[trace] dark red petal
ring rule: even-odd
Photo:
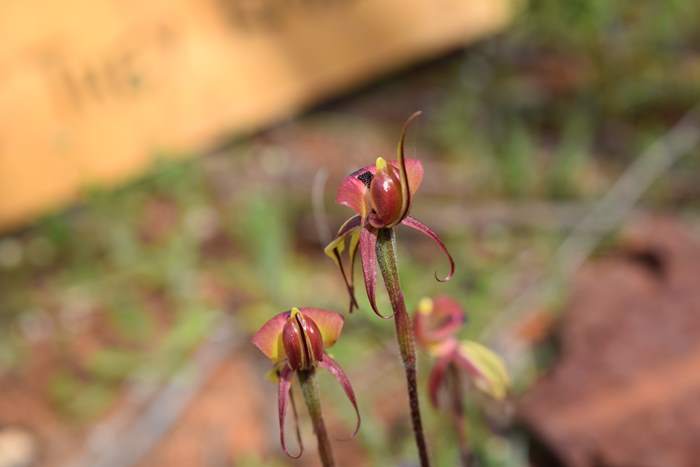
[[[290,368],[286,367],[279,372],[278,401],[279,420],[280,430],[280,440],[283,451],[290,457],[297,459],[303,454],[303,447],[296,417],[296,409],[294,405],[293,409],[295,417],[295,429],[297,434],[300,452],[296,455],[293,455],[288,451],[285,440],[284,431],[284,423],[286,415],[288,401],[291,395],[290,393],[291,387],[292,377],[294,373]]]
[[[401,210],[400,220],[404,219],[407,215],[410,208],[411,198],[411,190],[409,185],[409,181],[404,152],[404,148],[406,132],[411,122],[423,113],[421,111],[417,111],[410,116],[403,125],[402,131],[397,148],[397,162],[399,167],[401,190],[402,205]]]
[[[378,310],[375,299],[376,291],[376,272],[377,267],[376,248],[377,236],[376,232],[367,228],[362,228],[360,235],[360,239],[359,246],[365,285],[366,290],[370,304],[375,314],[381,318],[385,319],[389,319],[394,315],[386,316],[382,315]]]
[[[430,373],[428,380],[428,392],[431,403],[435,409],[438,407],[438,396],[439,390],[445,378],[446,370],[452,359],[453,352],[451,351],[440,356],[435,363]]]
[[[378,170],[370,185],[370,196],[371,204],[374,210],[374,216],[369,216],[369,221],[376,227],[381,227],[390,225],[394,225],[402,220],[402,190],[401,185],[397,177],[392,173],[392,168],[386,165],[383,170]]]
[[[442,282],[449,281],[455,273],[455,264],[453,259],[446,247],[437,234],[424,224],[412,217],[408,216],[402,222],[402,224],[414,229],[424,234],[435,241],[435,242],[448,258],[450,265],[450,271],[444,279],[440,279],[435,272],[435,279]]]
[[[287,358],[288,365],[294,370],[304,369],[310,366],[308,359],[308,355],[305,349],[304,336],[301,328],[295,317],[291,317],[285,324],[283,329],[282,338],[283,347]]]
[[[340,366],[331,357],[326,354],[324,354],[319,364],[323,368],[329,371],[341,385],[346,395],[350,401],[356,413],[356,425],[352,435],[354,437],[360,429],[361,419],[355,395],[349,379]]]
[[[321,359],[324,352],[323,336],[316,322],[311,318],[301,312],[296,314],[296,318],[301,328],[303,337],[305,341],[305,350],[308,354],[306,358],[309,367],[313,366]]]

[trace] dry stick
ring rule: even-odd
[[[558,279],[570,277],[578,269],[594,250],[604,236],[619,226],[648,188],[679,159],[700,143],[700,123],[698,114],[700,106],[694,106],[664,135],[647,148],[626,170],[606,193],[581,220],[557,249],[553,260],[553,264],[548,273],[542,274],[501,313],[492,322],[483,334],[498,348],[517,347],[521,346],[512,330],[513,323],[518,323],[531,314],[534,306],[557,289]]]
[[[331,446],[328,434],[323,418],[321,409],[319,388],[315,376],[315,369],[304,371],[298,371],[298,377],[302,391],[317,439],[319,455],[324,467],[332,467],[335,465]]]
[[[447,368],[448,376],[449,391],[452,405],[450,412],[453,427],[457,435],[461,465],[464,467],[470,467],[472,464],[472,456],[468,441],[465,425],[463,397],[463,391],[460,370],[452,362]]]
[[[426,467],[430,466],[425,438],[422,425],[417,386],[416,357],[413,330],[410,317],[407,312],[403,295],[401,290],[397,265],[395,233],[393,228],[378,230],[376,247],[377,259],[390,300],[394,314],[394,319],[398,343],[405,369],[412,424],[416,443],[418,449],[421,466]]]

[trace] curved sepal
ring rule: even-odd
[[[349,310],[351,314],[355,308],[359,308],[354,292],[354,265],[359,237],[359,230],[362,221],[359,216],[353,216],[344,223],[340,228],[335,239],[324,248],[324,252],[339,268],[350,299]],[[349,271],[346,273],[342,258],[342,252],[345,251],[347,236],[350,236],[348,253],[349,259]]]
[[[400,214],[398,223],[406,217],[410,208],[411,198],[412,193],[410,187],[410,183],[406,164],[404,147],[405,143],[405,138],[407,130],[410,125],[416,118],[422,114],[422,111],[417,111],[410,116],[406,121],[403,126],[397,149],[397,163],[399,171],[401,190],[401,195],[402,201]]]
[[[356,425],[352,435],[353,438],[359,430],[361,423],[361,419],[359,410],[354,392],[350,382],[347,376],[337,362],[325,353],[319,364],[323,368],[329,371],[336,379],[343,389],[347,397],[353,406],[356,414]]]
[[[347,289],[350,297],[349,312],[352,313],[353,307],[359,309],[359,306],[356,299],[354,291],[354,273],[357,254],[359,248],[360,232],[356,230],[351,233],[349,243],[349,248],[348,252],[349,260],[348,280],[346,282]]]
[[[494,398],[500,400],[506,396],[510,383],[510,379],[502,359],[492,351],[479,343],[472,341],[461,341],[454,360],[471,375],[477,388]]]
[[[376,303],[376,284],[377,262],[376,252],[377,236],[376,231],[366,228],[362,228],[360,234],[359,247],[365,285],[368,299],[373,310],[376,315],[383,319],[389,319],[394,315],[384,316],[379,312]]]
[[[412,217],[408,216],[402,222],[403,225],[414,229],[422,233],[432,239],[439,247],[447,257],[450,266],[450,270],[447,276],[441,279],[438,276],[435,272],[435,278],[440,282],[445,282],[450,280],[454,274],[455,270],[455,262],[444,244],[438,235],[427,226],[416,219]]]
[[[282,448],[286,455],[297,460],[303,453],[304,449],[300,433],[296,408],[291,391],[291,384],[294,373],[290,368],[286,367],[279,372],[278,393],[278,409],[280,432],[280,440]],[[299,453],[295,455],[291,454],[287,449],[284,432],[284,423],[286,416],[287,406],[291,397],[294,418],[295,430],[299,447]]]
[[[446,372],[447,369],[452,360],[452,355],[454,348],[452,348],[442,354],[436,361],[428,377],[428,393],[430,401],[433,407],[437,408],[439,404],[438,401],[438,397],[439,391],[445,380]]]

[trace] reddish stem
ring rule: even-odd
[[[473,458],[469,445],[465,426],[462,383],[460,369],[451,362],[448,367],[448,382],[451,406],[450,414],[454,429],[456,433],[459,448],[461,465],[464,467],[469,467],[473,465]]]
[[[322,462],[323,467],[332,467],[335,465],[328,433],[323,418],[321,410],[319,390],[315,377],[315,369],[299,371],[298,376],[304,398],[313,424],[314,432],[317,438],[319,454]]]
[[[416,357],[413,330],[410,317],[407,312],[398,274],[395,241],[395,234],[393,229],[379,229],[376,249],[378,262],[394,313],[394,319],[397,339],[403,361],[407,383],[407,388],[413,429],[421,466],[426,467],[430,466],[426,443],[422,425],[417,386]]]

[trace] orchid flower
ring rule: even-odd
[[[469,340],[458,340],[456,336],[465,319],[465,315],[459,304],[449,297],[441,297],[433,299],[425,298],[421,300],[414,318],[415,335],[419,344],[426,349],[437,360],[429,376],[429,395],[433,406],[438,407],[438,391],[444,383],[448,366],[453,365],[465,371],[473,382],[476,388],[497,400],[503,399],[506,395],[509,384],[509,377],[502,360],[493,352],[477,342]]]
[[[412,200],[422,182],[423,168],[419,160],[405,158],[404,147],[406,131],[409,125],[421,112],[416,112],[408,118],[403,127],[397,149],[397,160],[388,162],[381,157],[377,158],[375,164],[359,169],[345,178],[338,190],[336,199],[338,203],[352,209],[356,213],[341,226],[334,240],[325,248],[325,252],[339,267],[350,298],[349,312],[358,307],[354,292],[353,272],[358,250],[361,261],[366,292],[373,312],[382,318],[394,318],[397,339],[405,371],[412,424],[421,466],[426,467],[430,465],[422,424],[418,397],[415,349],[411,320],[406,310],[405,302],[399,279],[395,241],[395,226],[404,225],[419,231],[435,241],[439,247],[447,256],[450,266],[449,272],[445,278],[435,277],[440,281],[447,281],[453,276],[455,267],[453,259],[437,234],[421,222],[409,215]],[[390,316],[381,315],[375,301],[377,266],[380,270],[394,313]],[[342,254],[347,248],[348,264],[344,266]]]
[[[300,457],[303,451],[296,418],[296,410],[291,393],[292,377],[297,373],[312,420],[319,444],[319,451],[324,465],[333,465],[330,445],[321,414],[317,387],[314,377],[317,366],[328,370],[340,384],[355,410],[357,418],[353,436],[358,432],[360,424],[360,417],[354,392],[348,378],[337,362],[326,353],[326,349],[334,345],[341,333],[344,322],[343,317],[337,313],[315,308],[293,308],[269,319],[252,338],[253,343],[274,365],[273,371],[278,383],[278,410],[280,429],[280,442],[285,453],[294,458]],[[295,455],[290,454],[286,445],[284,431],[284,422],[290,397],[294,414],[297,437],[300,447],[299,453]]]
[[[456,301],[448,297],[439,297],[434,299],[426,298],[422,299],[414,316],[414,332],[419,345],[425,348],[437,360],[428,378],[428,391],[431,404],[437,408],[439,391],[443,387],[449,391],[451,398],[450,413],[459,444],[462,466],[472,466],[472,458],[468,443],[465,429],[461,375],[461,371],[465,371],[477,388],[499,401],[505,397],[509,384],[509,378],[503,362],[495,353],[477,342],[466,340],[458,340],[457,335],[465,320],[465,313]]]
[[[404,146],[406,131],[409,125],[422,112],[417,112],[410,116],[404,125],[397,148],[397,160],[388,162],[381,157],[377,158],[375,164],[358,169],[345,178],[337,191],[336,202],[355,211],[355,215],[347,220],[340,228],[334,240],[325,248],[325,252],[339,267],[350,298],[349,312],[359,307],[355,298],[353,272],[359,246],[360,256],[367,295],[374,313],[383,318],[391,318],[381,314],[378,310],[375,299],[377,260],[376,248],[378,232],[383,229],[391,229],[399,225],[404,225],[420,232],[432,239],[446,255],[450,264],[449,274],[442,279],[435,275],[438,281],[447,281],[453,276],[455,267],[454,261],[439,236],[426,225],[409,215],[412,199],[422,183],[423,175],[423,167],[420,161],[415,159],[406,159],[404,155]],[[347,272],[341,256],[347,245],[348,259]]]

